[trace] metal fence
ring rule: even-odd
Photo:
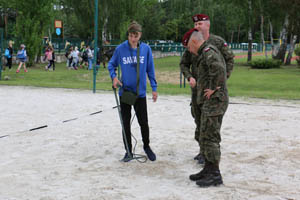
[[[76,38],[67,38],[63,39],[59,38],[53,38],[51,42],[51,43],[54,48],[56,52],[61,53],[65,52],[67,46],[76,46],[80,49],[83,44],[86,45],[91,45],[93,48],[93,40]],[[159,40],[146,40],[142,42],[144,42],[148,44],[151,47],[152,51],[171,52],[183,52],[185,49],[182,45],[181,43]],[[248,43],[228,43],[229,47],[233,50],[246,51],[248,51]],[[272,50],[271,44],[266,44],[265,48],[264,49],[261,43],[252,43],[252,50],[255,51],[261,52],[265,50],[268,51]],[[11,40],[15,41],[14,45],[13,46],[14,52],[17,52],[19,46],[22,42],[21,41],[16,39],[11,38],[9,39],[5,39],[2,41],[4,50],[8,45],[8,41]],[[123,41],[120,40],[113,40],[109,42],[109,45],[99,45],[97,46],[108,47],[114,47],[118,45]],[[46,40],[45,38],[41,40],[41,44],[46,47]]]

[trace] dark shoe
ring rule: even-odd
[[[202,164],[201,165],[205,164],[205,159],[203,155],[204,154],[200,154],[200,156],[198,158],[198,164]]]
[[[223,184],[222,177],[220,173],[220,171],[215,171],[207,173],[204,177],[197,181],[196,184],[201,187],[204,187],[217,186],[221,184]]]
[[[194,157],[194,160],[199,160],[199,157],[203,155],[200,153],[198,154]]]
[[[201,171],[195,174],[193,174],[189,176],[190,180],[195,181],[197,181],[203,178],[204,176],[205,178],[205,176],[208,172],[207,168],[205,166]]]
[[[194,157],[194,160],[198,160],[198,164],[205,164],[205,159],[202,153],[200,153]]]
[[[132,160],[132,153],[129,157],[129,154],[126,152],[123,159],[120,161],[126,162],[130,162],[128,161]]]
[[[147,155],[147,158],[148,156],[149,160],[154,161],[156,160],[156,156],[154,152],[152,151],[150,147],[145,147],[144,150]]]

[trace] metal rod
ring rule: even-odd
[[[94,22],[95,20],[94,29],[94,59],[93,64],[94,62],[93,71],[93,93],[97,92],[96,91],[96,76],[97,72],[96,69],[97,59],[97,55],[98,47],[97,49],[98,37],[98,0],[95,0],[95,18]]]

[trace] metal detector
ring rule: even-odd
[[[140,161],[141,162],[145,162],[147,161],[147,157],[143,155],[133,154],[129,150],[128,144],[125,132],[125,130],[121,113],[121,110],[119,98],[117,93],[117,89],[112,86],[112,88],[114,92],[116,102],[119,116],[122,129],[122,133],[124,141],[125,141],[125,145],[126,151],[129,157],[130,158],[124,159],[123,159],[120,161],[129,162],[131,160],[136,159],[134,160],[144,159],[144,161]]]

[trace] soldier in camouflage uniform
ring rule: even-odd
[[[223,183],[219,168],[220,159],[221,155],[220,148],[221,137],[220,132],[223,117],[227,109],[229,100],[228,99],[228,95],[226,83],[227,79],[226,64],[224,59],[218,48],[213,45],[209,44],[205,41],[201,32],[194,28],[186,33],[183,39],[183,45],[187,47],[189,51],[195,55],[197,70],[197,104],[201,105],[200,130],[200,138],[203,155],[205,159],[205,164],[203,169],[199,173],[190,175],[190,179],[194,181],[201,187],[205,187],[222,184]]]
[[[198,106],[196,101],[197,97],[196,81],[198,77],[196,71],[197,73],[197,56],[196,56],[188,51],[185,51],[181,59],[180,65],[181,71],[189,82],[191,87],[191,112],[195,122],[196,126],[195,135],[194,139],[198,142],[200,149],[199,154],[193,158],[201,164],[204,164],[204,159],[202,149],[201,151],[200,130],[201,123],[200,121],[201,111],[200,106]],[[197,14],[192,17],[194,24],[194,28],[195,28],[202,32],[207,44],[211,44],[217,47],[221,53],[225,60],[226,66],[227,78],[229,78],[233,69],[234,59],[233,61],[234,56],[233,52],[229,48],[227,44],[224,39],[218,36],[209,33],[210,24],[209,17],[204,14]]]

